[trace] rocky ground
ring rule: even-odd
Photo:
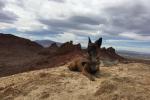
[[[55,68],[51,68],[34,71],[27,72],[13,75],[12,76],[2,77],[0,79],[0,99],[3,100],[57,100],[149,100],[150,96],[150,65],[146,64],[138,63],[130,63],[128,64],[120,64],[109,67],[101,67],[101,77],[96,79],[96,81],[91,81],[80,73],[78,72],[72,72],[67,69],[66,65]]]

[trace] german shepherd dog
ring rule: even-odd
[[[72,71],[77,71],[82,72],[82,74],[86,76],[92,81],[93,81],[95,80],[94,75],[95,77],[100,74],[99,66],[100,64],[100,60],[98,56],[98,50],[100,49],[102,42],[102,38],[100,38],[93,43],[92,42],[90,38],[89,39],[87,50],[87,57],[81,57],[74,60],[69,64],[68,68]]]

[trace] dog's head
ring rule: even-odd
[[[90,60],[94,62],[97,61],[98,57],[98,50],[100,49],[102,42],[102,38],[100,38],[93,43],[92,42],[90,38],[89,37],[88,48],[87,49]]]

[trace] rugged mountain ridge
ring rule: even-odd
[[[57,67],[57,66],[65,64],[77,57],[84,57],[87,55],[87,51],[81,48],[81,44],[74,44],[73,41],[71,41],[64,43],[60,46],[57,45],[57,43],[54,43],[50,46],[46,48],[45,48],[38,44],[34,42],[27,39],[22,38],[9,34],[0,34],[0,74],[1,72],[0,76],[10,75],[21,72],[34,70],[46,68]],[[119,56],[112,47],[108,48],[100,48],[99,53],[101,60],[106,61],[117,61],[115,60],[121,61],[119,60],[124,58],[120,56]]]
[[[126,59],[115,52],[117,51],[112,47],[107,47],[109,48],[102,47],[104,48],[100,48],[99,53],[100,58],[103,60],[106,60],[104,59],[109,60],[116,60],[121,61]]]
[[[0,34],[0,73],[0,77],[8,75],[10,75],[23,72],[28,71],[39,69],[54,67],[58,65],[64,64],[66,63],[74,57],[75,57],[81,54],[80,51],[76,50],[74,52],[74,49],[76,49],[76,45],[70,44],[68,49],[68,43],[64,43],[62,46],[58,47],[55,43],[50,46],[51,47],[45,48],[35,42],[9,34]]]

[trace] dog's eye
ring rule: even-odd
[[[81,63],[83,67],[87,62],[82,62],[83,63]]]

